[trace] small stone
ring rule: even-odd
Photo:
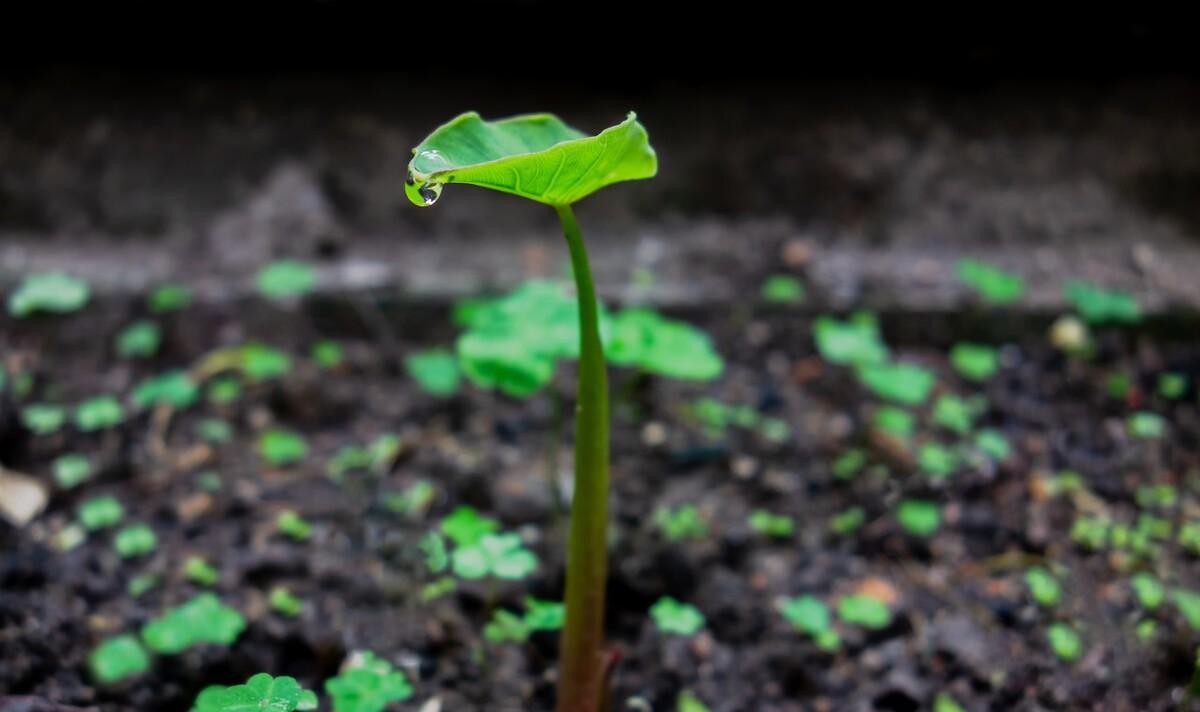
[[[663,445],[667,439],[667,429],[663,424],[657,421],[650,421],[644,425],[641,431],[641,437],[644,444],[649,447],[657,447]]]
[[[748,455],[739,455],[734,458],[731,464],[731,470],[735,477],[743,480],[752,478],[758,469],[758,462],[756,458]]]
[[[792,268],[799,268],[808,264],[812,259],[815,249],[812,241],[804,239],[793,239],[785,243],[782,250],[782,259],[785,265]]]
[[[202,492],[188,496],[179,501],[176,506],[176,513],[183,522],[192,522],[205,514],[211,509],[213,502],[213,498],[207,493]]]
[[[48,494],[44,485],[34,478],[7,470],[0,469],[0,515],[17,527],[23,527],[42,512],[48,503]]]

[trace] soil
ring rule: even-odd
[[[1169,541],[1153,561],[1083,551],[1067,537],[1079,502],[1046,493],[1046,478],[1066,468],[1079,472],[1101,508],[1119,522],[1137,518],[1136,488],[1151,481],[1178,485],[1181,504],[1163,514],[1177,524],[1194,515],[1200,491],[1200,418],[1194,385],[1179,402],[1155,396],[1155,377],[1166,369],[1200,377],[1200,345],[1131,330],[1102,330],[1094,362],[1065,359],[1032,327],[1002,346],[1002,369],[981,388],[961,379],[947,363],[947,329],[918,321],[884,321],[886,336],[902,357],[936,369],[939,392],[985,393],[990,404],[980,423],[1003,431],[1014,450],[999,466],[980,462],[937,482],[869,427],[877,401],[845,369],[826,364],[814,353],[808,316],[748,305],[688,317],[710,331],[728,363],[720,382],[705,386],[617,373],[613,389],[613,541],[607,630],[621,658],[613,679],[615,709],[673,710],[679,691],[690,688],[713,712],[929,709],[936,694],[947,692],[968,709],[1168,710],[1179,706],[1192,673],[1197,637],[1170,604],[1155,614],[1160,631],[1149,643],[1134,637],[1140,609],[1127,584],[1130,570],[1150,569],[1172,585],[1200,588],[1200,561]],[[563,523],[548,487],[546,454],[555,430],[553,397],[517,401],[469,387],[447,400],[423,394],[399,365],[404,354],[452,340],[444,311],[409,312],[385,336],[314,300],[297,307],[202,305],[164,318],[164,349],[147,363],[117,359],[110,347],[116,331],[142,311],[138,304],[109,301],[73,316],[0,323],[0,346],[7,366],[37,374],[32,399],[73,403],[100,393],[124,393],[141,378],[194,363],[213,348],[254,338],[296,354],[296,368],[281,380],[253,386],[232,406],[199,405],[164,422],[144,413],[105,433],[33,436],[18,424],[11,388],[0,411],[0,463],[49,481],[51,460],[62,452],[88,452],[99,465],[93,479],[73,491],[54,490],[47,511],[23,528],[0,528],[0,709],[184,710],[206,684],[239,682],[259,671],[291,675],[317,691],[353,650],[370,649],[406,670],[418,694],[397,709],[416,709],[435,696],[453,712],[552,709],[557,636],[537,633],[528,644],[489,645],[480,635],[494,605],[519,610],[524,596],[561,597]],[[216,593],[246,616],[249,625],[235,644],[161,658],[141,677],[107,689],[90,683],[85,657],[105,637],[131,630],[202,589],[182,577],[181,563],[196,553],[220,569]],[[440,518],[462,503],[474,506],[522,535],[542,562],[530,579],[493,586],[463,582],[456,593],[423,605],[418,592],[430,580],[416,541]],[[778,597],[811,593],[831,603],[864,588],[892,600],[894,623],[878,631],[843,625],[843,650],[825,654],[775,612]],[[130,520],[152,524],[161,544],[150,557],[123,562],[103,532],[65,553],[52,544],[82,500],[101,493],[119,497]],[[715,439],[687,415],[689,403],[704,394],[783,419],[792,431],[782,443],[733,426]],[[340,485],[325,474],[324,463],[338,448],[391,432],[403,438],[402,455],[385,475],[350,474]],[[256,454],[256,435],[274,424],[305,434],[311,455],[296,466],[272,470]],[[658,633],[646,611],[663,594],[692,603],[706,615],[707,626],[693,637]],[[943,527],[928,540],[905,534],[892,515],[897,501],[912,495],[944,504]],[[652,524],[657,507],[696,504],[711,532],[702,539],[670,543]],[[1024,586],[1024,570],[1035,562],[1059,568],[1065,596],[1053,612],[1036,607]],[[386,509],[384,499],[420,478],[434,483],[438,494],[427,516],[409,520]],[[1073,621],[1085,640],[1084,657],[1071,664],[1052,655],[1044,631],[1053,620]],[[755,507],[795,517],[796,536],[778,542],[751,532],[745,521]],[[881,471],[840,482],[830,473],[833,460],[851,446],[866,448]],[[1162,440],[1131,439],[1123,419],[1136,409],[1162,413],[1169,425]],[[345,365],[326,373],[304,356],[318,338],[339,338],[347,348]],[[280,538],[273,526],[278,512],[292,508],[316,525],[306,544]],[[299,619],[285,619],[268,609],[267,591],[283,584],[306,601]],[[1136,374],[1134,395],[1122,403],[1103,394],[1104,376],[1118,367]],[[197,422],[215,415],[233,424],[233,439],[214,447],[197,438]],[[833,516],[856,505],[866,510],[863,528],[839,537],[828,529]],[[136,599],[125,592],[131,576],[159,572],[165,583]],[[563,368],[553,390],[569,404],[574,370]],[[919,440],[955,441],[922,417]],[[205,490],[200,472],[219,475],[220,490]],[[570,463],[570,428],[562,441],[564,468]]]

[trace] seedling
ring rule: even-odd
[[[245,626],[245,619],[234,609],[224,606],[213,593],[202,593],[182,604],[165,612],[162,616],[147,623],[141,630],[142,640],[149,649],[159,654],[178,654],[194,646],[208,643],[231,645],[240,635]]]
[[[838,608],[839,617],[845,622],[862,626],[871,629],[884,629],[892,624],[892,614],[887,604],[883,601],[873,596],[865,594],[856,594],[844,597],[839,603]]]
[[[940,528],[942,517],[941,507],[935,502],[917,499],[905,499],[899,503],[896,513],[897,519],[904,530],[916,537],[925,538],[933,535]]]
[[[133,390],[132,399],[135,405],[140,408],[148,408],[156,406],[166,406],[181,410],[191,407],[199,398],[199,387],[185,371],[173,370],[143,381]]]
[[[258,443],[258,452],[266,463],[275,467],[282,467],[294,464],[306,458],[308,454],[308,445],[302,436],[291,431],[279,428],[275,428],[264,432],[260,437]]]
[[[207,388],[207,398],[209,402],[219,405],[223,405],[235,402],[241,397],[242,387],[239,381],[231,377],[224,377],[213,380]]]
[[[644,129],[631,112],[626,121],[590,138],[550,115],[530,115],[489,123],[468,112],[439,128],[414,149],[405,192],[417,205],[433,205],[447,182],[474,184],[522,196],[556,208],[571,255],[579,312],[579,374],[576,413],[575,479],[567,557],[566,618],[562,639],[557,702],[558,712],[596,712],[604,693],[603,618],[607,574],[609,459],[607,375],[599,327],[599,309],[586,250],[571,205],[610,183],[652,177],[657,171],[657,160]]]
[[[444,572],[449,566],[450,560],[445,541],[440,535],[435,532],[431,531],[424,534],[418,543],[418,548],[425,556],[425,566],[430,573],[437,574]]]
[[[344,358],[343,348],[338,342],[330,340],[323,340],[313,345],[311,352],[312,359],[322,368],[328,370],[332,370],[337,368],[342,365]]]
[[[933,708],[933,712],[967,712],[967,710],[963,707],[952,697],[946,693],[939,693],[935,698]]]
[[[61,273],[43,273],[27,276],[8,299],[8,311],[13,317],[24,318],[39,312],[63,314],[79,310],[87,303],[91,291],[85,282]]]
[[[708,535],[708,528],[694,505],[683,505],[675,508],[659,507],[654,514],[654,523],[669,541],[676,542],[688,539],[702,539]]]
[[[484,536],[498,531],[500,525],[495,520],[479,514],[474,508],[464,505],[458,507],[448,516],[444,518],[440,526],[441,532],[451,539],[457,546],[471,546],[475,544]]]
[[[1166,423],[1162,417],[1154,413],[1143,411],[1130,415],[1127,422],[1128,432],[1135,437],[1142,439],[1160,439],[1165,435]]]
[[[1157,610],[1165,599],[1165,589],[1159,580],[1152,574],[1145,572],[1138,572],[1131,578],[1131,586],[1140,605],[1148,611]]]
[[[1108,541],[1111,524],[1105,520],[1084,515],[1077,518],[1073,524],[1070,534],[1072,540],[1084,548],[1093,551],[1097,551],[1104,548]]]
[[[405,367],[424,392],[437,396],[449,396],[455,394],[459,388],[461,376],[457,356],[441,348],[412,354],[405,359]]]
[[[853,506],[835,515],[832,519],[829,526],[831,532],[836,535],[843,536],[854,533],[863,526],[866,520],[866,514],[864,509],[859,506]]]
[[[1047,631],[1047,638],[1054,654],[1061,659],[1068,662],[1073,662],[1079,659],[1083,653],[1083,641],[1071,625],[1060,622],[1050,625]]]
[[[292,712],[302,710],[315,710],[319,703],[314,692],[302,688],[294,678],[285,676],[273,677],[265,673],[260,673],[251,677],[245,684],[229,687],[211,686],[202,691],[194,702],[191,712],[256,712],[264,710],[271,712]]]
[[[312,524],[307,521],[294,511],[290,510],[285,510],[278,515],[276,522],[277,529],[283,534],[296,541],[301,542],[308,541],[311,537],[313,529]]]
[[[152,313],[161,314],[183,309],[190,305],[192,300],[192,292],[188,287],[177,284],[165,284],[155,289],[148,298],[148,307]]]
[[[460,545],[453,552],[451,562],[454,573],[461,578],[476,579],[492,576],[499,579],[510,580],[519,580],[527,576],[536,569],[538,562],[536,555],[524,547],[519,535],[514,533],[505,534],[485,534],[474,543],[466,546]]]
[[[831,470],[835,479],[846,481],[852,479],[863,470],[867,463],[867,455],[862,449],[853,448],[845,451],[833,462]]]
[[[152,553],[157,547],[157,537],[154,532],[149,526],[142,524],[137,524],[126,527],[118,532],[114,538],[114,548],[121,558],[127,559]]]
[[[154,573],[143,573],[135,576],[131,578],[127,586],[127,592],[131,597],[136,598],[141,596],[160,585],[162,577]]]
[[[1042,567],[1033,567],[1026,572],[1025,577],[1026,584],[1035,602],[1045,608],[1055,608],[1061,601],[1062,593],[1060,584],[1055,576]]]
[[[492,643],[515,642],[525,642],[531,633],[539,631],[556,631],[561,629],[565,618],[565,606],[561,603],[541,600],[530,597],[525,597],[526,612],[522,617],[503,609],[497,609],[484,631],[484,638]]]
[[[147,671],[150,666],[150,657],[134,635],[126,634],[108,639],[92,651],[88,658],[88,665],[94,679],[102,684],[112,684],[128,678],[137,676]]]
[[[1141,320],[1141,310],[1135,298],[1128,293],[1118,290],[1106,290],[1096,285],[1080,281],[1070,281],[1064,287],[1064,295],[1074,306],[1076,310],[1087,323],[1095,325],[1108,323],[1125,324],[1135,324]]]
[[[676,701],[676,712],[711,712],[709,708],[693,693],[689,690],[684,690],[679,695]]]
[[[23,425],[36,435],[48,435],[57,432],[62,426],[66,419],[66,410],[61,406],[43,403],[35,403],[27,406],[21,410],[21,420]]]
[[[389,510],[410,519],[415,519],[423,516],[429,509],[436,495],[436,491],[433,485],[427,480],[422,479],[414,482],[402,492],[389,494],[385,499],[384,504]]]
[[[290,617],[295,617],[300,615],[303,610],[304,604],[302,600],[295,596],[287,589],[283,587],[274,587],[269,594],[269,604],[272,609],[283,616]]]
[[[880,364],[861,365],[856,372],[860,381],[879,397],[904,405],[914,406],[924,403],[932,389],[935,379],[932,371],[910,364]]]
[[[935,401],[933,413],[933,423],[959,435],[966,435],[971,431],[975,418],[982,409],[977,401],[970,402],[953,394],[943,394]]]
[[[1171,598],[1176,607],[1192,629],[1196,630],[1200,630],[1200,594],[1183,588],[1174,588],[1171,592]]]
[[[1181,526],[1177,536],[1178,543],[1187,550],[1194,555],[1200,555],[1200,522],[1192,521],[1188,521]]]
[[[279,260],[261,269],[256,278],[256,286],[260,294],[271,299],[286,299],[301,296],[312,290],[316,283],[316,272],[309,264],[292,260]]]
[[[1138,486],[1135,497],[1138,506],[1147,509],[1172,509],[1178,504],[1179,496],[1177,488],[1168,484],[1156,484]]]
[[[1172,400],[1178,400],[1184,396],[1188,387],[1188,380],[1186,375],[1178,373],[1164,373],[1159,375],[1157,382],[1157,390],[1162,397]]]
[[[811,595],[804,595],[794,598],[782,598],[777,603],[777,608],[783,617],[798,630],[811,636],[820,649],[830,652],[838,650],[841,645],[840,636],[834,628],[829,607],[821,600]]]
[[[993,375],[999,368],[999,360],[996,350],[989,346],[970,343],[958,343],[951,349],[950,358],[955,368],[961,375],[970,380],[981,382],[985,381]]]
[[[777,515],[762,509],[755,509],[748,518],[748,524],[751,529],[763,536],[781,539],[790,538],[795,532],[795,523],[793,518],[785,515]]]
[[[881,363],[887,360],[889,352],[880,335],[876,316],[866,312],[858,312],[843,322],[832,317],[824,316],[817,319],[813,328],[813,334],[819,352],[827,362],[842,365],[856,365]]]
[[[974,289],[984,302],[991,305],[1002,306],[1014,303],[1024,295],[1025,289],[1024,281],[1018,276],[982,262],[970,259],[964,259],[957,262],[956,273],[961,281]]]
[[[201,586],[210,587],[216,584],[219,579],[219,572],[203,558],[198,556],[191,556],[186,559],[183,569],[187,579]]]
[[[764,282],[761,289],[761,295],[764,301],[771,304],[792,305],[802,304],[805,299],[806,293],[803,283],[798,279],[789,275],[773,275]]]
[[[53,464],[53,474],[56,484],[65,489],[71,489],[88,480],[92,474],[92,467],[89,459],[84,455],[72,453],[57,457]]]
[[[325,689],[332,699],[335,712],[381,712],[393,702],[403,702],[413,695],[412,687],[403,673],[394,669],[390,663],[365,650],[352,656],[349,662],[339,675],[326,681]]]
[[[1011,456],[1011,446],[1005,436],[996,429],[980,429],[976,434],[974,443],[976,448],[985,455],[997,462],[1003,462]]]
[[[457,585],[456,580],[452,577],[446,576],[435,580],[426,585],[421,589],[420,598],[423,603],[427,603],[452,593],[457,589]]]
[[[918,451],[918,463],[921,469],[928,475],[936,479],[943,479],[948,477],[956,471],[960,464],[960,458],[956,452],[938,443],[929,442],[922,444]]]
[[[77,406],[75,413],[75,424],[82,432],[92,432],[113,427],[123,422],[124,418],[124,411],[119,401],[111,395],[102,395],[84,402]]]
[[[353,470],[369,470],[380,476],[387,473],[403,445],[396,435],[385,434],[378,437],[368,447],[346,446],[338,450],[327,464],[326,470],[333,479],[340,481],[345,474]]]
[[[228,442],[232,439],[233,433],[232,427],[227,421],[217,418],[207,418],[200,420],[197,424],[197,434],[204,441],[215,444],[220,444]]]
[[[133,323],[120,332],[117,339],[116,348],[118,354],[125,358],[148,358],[157,353],[161,342],[161,330],[155,322],[147,320],[142,320]]]
[[[1121,372],[1113,372],[1105,380],[1105,392],[1112,400],[1126,400],[1134,390],[1134,386],[1131,378],[1128,374]]]
[[[80,523],[89,531],[94,531],[114,526],[124,518],[124,508],[116,498],[111,496],[103,496],[87,500],[80,507],[78,515]]]
[[[692,605],[680,602],[670,596],[663,596],[650,609],[651,616],[658,630],[666,634],[688,636],[694,634],[705,626],[705,617],[699,610]]]

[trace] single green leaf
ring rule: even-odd
[[[465,505],[460,505],[441,522],[440,530],[459,547],[471,546],[475,544],[484,536],[495,532],[499,529],[499,525],[494,519],[481,515],[472,507]]]
[[[165,284],[153,290],[148,299],[148,305],[151,312],[159,314],[182,309],[190,305],[192,298],[192,293],[189,287],[178,284]]]
[[[883,343],[875,315],[867,312],[859,312],[842,321],[826,316],[819,317],[813,327],[813,335],[819,352],[827,362],[842,365],[859,365],[885,362],[889,354],[887,346]]]
[[[119,556],[126,559],[151,553],[157,548],[157,536],[151,528],[144,524],[136,524],[124,528],[115,535],[113,545]]]
[[[92,467],[90,461],[86,456],[75,453],[61,455],[53,462],[53,475],[57,484],[64,489],[72,489],[90,478],[92,474]]]
[[[117,339],[116,349],[118,354],[125,358],[147,358],[152,356],[158,351],[161,341],[161,329],[154,321],[142,320],[133,323],[120,332]]]
[[[492,619],[485,627],[483,632],[485,640],[494,644],[499,644],[507,642],[525,642],[529,638],[530,630],[523,617],[501,608],[497,608],[494,612]]]
[[[27,276],[21,283],[8,297],[8,310],[11,315],[21,319],[37,312],[58,313],[68,313],[82,308],[88,300],[91,291],[85,282],[61,273],[44,273]]]
[[[316,363],[323,368],[329,370],[334,369],[341,365],[344,359],[344,352],[342,346],[338,342],[331,340],[323,340],[313,345],[311,352],[311,356]]]
[[[655,510],[653,518],[655,524],[669,541],[675,542],[690,539],[701,539],[708,535],[708,528],[695,505],[682,505],[674,508],[660,507]]]
[[[450,352],[442,349],[433,349],[412,354],[405,359],[405,367],[424,392],[438,396],[449,396],[458,392],[460,381],[458,358]]]
[[[1157,609],[1165,598],[1165,589],[1160,581],[1152,574],[1145,572],[1139,572],[1132,577],[1131,584],[1140,604],[1146,609],[1152,611]]]
[[[1093,284],[1081,281],[1071,281],[1064,286],[1064,296],[1073,303],[1080,316],[1089,324],[1117,323],[1122,324],[1134,324],[1141,320],[1141,310],[1136,300],[1131,294],[1118,290],[1108,290]]]
[[[103,395],[88,400],[77,406],[75,413],[75,423],[82,432],[91,432],[116,426],[124,421],[124,410],[118,400],[110,395]]]
[[[859,366],[857,373],[861,382],[882,398],[906,405],[919,405],[925,402],[934,384],[935,378],[933,373],[927,369],[909,364],[894,364],[878,363]]]
[[[957,263],[956,272],[959,279],[976,290],[983,301],[995,305],[1007,305],[1019,300],[1025,291],[1024,281],[1018,276],[982,262],[964,258]]]
[[[237,639],[246,625],[245,620],[236,610],[223,605],[213,593],[202,593],[144,625],[141,632],[143,641],[150,649],[161,654],[178,654],[195,645],[206,643],[230,645]]]
[[[1056,577],[1044,568],[1035,566],[1026,571],[1025,578],[1026,584],[1032,596],[1037,604],[1046,608],[1053,608],[1060,603],[1062,596],[1061,587]]]
[[[92,651],[88,658],[88,665],[94,679],[103,684],[111,684],[143,673],[150,668],[150,658],[134,635],[124,634],[107,640]]]
[[[78,516],[81,524],[89,531],[93,531],[114,526],[124,518],[124,508],[116,498],[111,496],[102,496],[87,500],[80,505]]]
[[[940,505],[935,502],[917,499],[903,499],[897,509],[897,518],[902,527],[909,533],[918,537],[929,537],[937,531],[941,524],[942,513]]]
[[[216,584],[219,579],[219,572],[203,558],[198,556],[191,556],[186,559],[184,566],[184,573],[187,579],[199,585],[208,587]]]
[[[256,277],[256,285],[259,292],[268,298],[281,299],[304,295],[313,289],[316,283],[316,273],[313,267],[305,263],[292,260],[279,260],[263,268]]]
[[[1079,659],[1083,652],[1083,643],[1077,632],[1069,625],[1065,623],[1054,623],[1047,630],[1047,637],[1053,651],[1058,657],[1068,662],[1072,662]]]
[[[804,285],[798,278],[788,275],[773,275],[764,282],[761,289],[761,295],[765,302],[775,304],[794,305],[802,303],[806,295]]]
[[[569,205],[612,183],[653,177],[657,171],[657,160],[645,130],[632,111],[623,122],[589,138],[551,114],[533,114],[486,122],[476,112],[466,112],[438,128],[414,149],[405,185],[407,197],[418,206],[433,205],[446,183],[465,183],[513,194],[550,205]]]
[[[699,610],[692,605],[680,602],[670,596],[663,596],[650,609],[651,616],[659,630],[664,633],[685,636],[694,634],[705,626],[705,617]]]
[[[21,420],[23,425],[37,435],[48,435],[58,431],[66,420],[66,411],[62,406],[44,403],[34,403],[23,408],[21,412]]]
[[[693,693],[689,690],[684,690],[679,695],[676,701],[676,712],[711,712],[709,708]]]
[[[144,380],[133,390],[132,397],[134,404],[140,408],[146,408],[163,405],[178,409],[187,409],[199,399],[200,389],[187,372],[182,370],[173,370]]]
[[[392,703],[405,701],[413,695],[414,690],[403,673],[394,669],[391,663],[378,657],[368,650],[351,656],[350,661],[339,675],[325,681],[325,690],[333,700],[334,712],[381,712]]]
[[[304,519],[294,511],[290,510],[285,510],[279,514],[276,520],[276,527],[279,531],[293,540],[302,542],[307,540],[311,537],[313,529],[313,525]]]
[[[304,690],[294,678],[285,676],[273,677],[265,673],[260,673],[253,676],[244,684],[230,687],[212,686],[204,689],[194,702],[191,712],[289,712],[317,709],[317,698],[312,691]]]
[[[303,610],[304,602],[294,595],[287,589],[278,585],[270,591],[269,598],[269,604],[272,609],[284,616],[289,617],[298,617]]]
[[[764,536],[783,539],[791,537],[795,530],[795,523],[792,517],[784,515],[776,515],[764,509],[755,509],[748,518],[748,524],[752,530]]]
[[[967,379],[982,382],[991,377],[999,368],[999,360],[996,349],[985,345],[964,342],[956,344],[951,350],[950,359],[956,370]]]
[[[783,598],[778,601],[777,607],[783,617],[797,629],[815,638],[828,630],[832,630],[832,616],[828,605],[814,596],[806,594],[795,598]]]
[[[304,438],[298,434],[291,431],[276,428],[265,432],[260,436],[258,443],[258,450],[261,457],[269,464],[276,467],[291,465],[303,460],[308,454],[308,446]]]
[[[886,603],[872,596],[864,594],[856,594],[844,598],[839,602],[838,609],[839,617],[848,623],[856,624],[873,629],[882,629],[890,625],[892,621],[892,614]]]

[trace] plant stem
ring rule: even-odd
[[[580,351],[575,431],[575,469],[567,554],[566,616],[561,639],[556,712],[597,712],[603,695],[605,660],[603,655],[604,619],[607,572],[607,532],[609,481],[609,432],[606,365],[599,330],[598,302],[586,251],[578,225],[570,205],[556,206],[570,253],[579,306],[581,347]]]

